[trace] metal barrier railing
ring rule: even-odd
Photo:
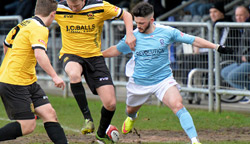
[[[215,53],[215,85],[216,103],[216,110],[217,112],[221,112],[221,94],[226,94],[231,95],[229,94],[245,96],[250,96],[250,94],[249,90],[241,90],[237,89],[233,90],[229,89],[222,89],[221,86],[221,78],[220,74],[221,68],[219,64],[220,62],[220,58],[219,53]],[[220,39],[220,29],[227,27],[231,29],[235,28],[238,29],[250,29],[250,23],[235,23],[225,22],[221,22],[216,24],[214,29],[215,31],[215,42],[218,43],[219,43]],[[246,44],[246,46],[250,47],[250,39],[249,41],[247,46]],[[245,39],[249,39],[249,37]]]

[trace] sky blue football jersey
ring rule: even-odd
[[[131,51],[130,47],[125,43],[126,35],[117,45],[117,49],[124,54],[133,53],[133,55],[126,65],[126,76],[133,78],[135,83],[139,85],[152,85],[156,84],[169,77],[173,75],[172,70],[170,66],[170,61],[169,57],[170,55],[168,47],[171,44],[175,42],[180,42],[190,44],[194,42],[195,37],[187,34],[183,33],[177,29],[169,26],[165,26],[157,24],[155,24],[156,27],[153,33],[148,34],[140,33],[138,29],[134,30],[134,34],[136,38],[136,44],[135,51]]]

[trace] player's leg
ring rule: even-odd
[[[88,104],[86,96],[85,90],[82,84],[82,73],[83,69],[81,65],[79,63],[75,62],[68,62],[65,68],[65,70],[68,76],[69,76],[71,88],[73,94],[83,114],[85,119],[90,119],[92,122],[93,120],[91,116],[90,111],[88,107]]]
[[[93,119],[91,115],[91,113],[89,109],[87,100],[85,90],[82,84],[82,76],[83,68],[81,64],[79,63],[83,60],[82,59],[76,56],[72,55],[64,55],[63,58],[62,58],[65,71],[69,77],[70,81],[71,90],[74,96],[83,115],[85,119],[85,124],[81,131],[84,134],[88,133],[92,133],[94,130],[94,126]]]
[[[106,131],[107,129],[110,124],[116,109],[116,100],[115,91],[112,79],[109,71],[107,67],[104,59],[101,55],[97,57],[93,57],[84,59],[84,66],[89,70],[83,71],[83,73],[86,81],[92,93],[99,96],[103,104],[103,106],[101,110],[101,116],[99,126],[96,135],[97,141],[105,141],[106,136],[107,138]]]
[[[58,122],[55,110],[54,109],[50,103],[45,93],[41,88],[39,84],[35,83],[33,84],[32,84],[30,88],[30,92],[32,93],[32,97],[31,97],[34,107],[34,112],[43,120],[44,126],[45,129],[50,139],[56,144],[67,144],[67,139],[64,132],[62,128]]]
[[[166,105],[176,114],[179,119],[181,125],[184,130],[192,142],[192,144],[196,144],[195,143],[199,144],[197,137],[197,134],[195,126],[193,122],[193,120],[190,114],[183,105],[182,102],[182,97],[179,92],[178,88],[175,86],[171,86],[166,92],[163,98],[162,102]]]
[[[67,139],[63,129],[59,123],[57,119],[56,113],[54,109],[53,108],[49,102],[48,104],[42,105],[36,108],[35,109],[36,114],[43,120],[44,126],[45,129],[49,137],[52,141],[53,143],[58,144],[68,144]]]
[[[103,104],[103,106],[101,110],[101,117],[99,127],[97,133],[98,136],[102,138],[105,137],[106,133],[106,130],[110,124],[116,109],[116,100],[114,86],[112,85],[105,85],[96,89],[99,96]]]
[[[4,126],[1,128],[0,129],[0,141],[11,140],[16,139],[18,137],[23,136],[29,134],[33,132],[36,126],[36,122],[35,119],[31,119],[29,120],[17,120],[14,122],[9,123]]]
[[[127,117],[124,122],[122,126],[122,132],[123,134],[127,134],[127,133],[131,132],[131,131],[136,120],[138,116],[139,112],[138,112],[140,108],[143,105],[135,106],[136,107],[128,106],[127,104],[126,109],[126,113]]]
[[[127,88],[126,111],[127,117],[124,122],[122,126],[122,133],[125,134],[129,133],[132,129],[136,119],[138,116],[140,107],[147,101],[152,94],[152,86],[144,86],[135,84],[133,80],[130,79],[126,87]]]
[[[136,106],[128,106],[127,104],[126,108],[126,112],[127,116],[129,116],[132,120],[133,118],[133,120],[137,118],[139,109],[140,109],[142,105]]]
[[[191,116],[182,103],[182,97],[179,92],[178,86],[179,86],[177,82],[175,81],[173,77],[170,77],[155,85],[155,91],[156,89],[155,93],[156,97],[171,109],[178,117],[180,121],[180,123],[182,127],[192,142],[192,144],[200,144],[197,139],[197,133]]]

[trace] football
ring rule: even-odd
[[[113,125],[109,125],[109,126],[106,131],[106,133],[111,140],[116,143],[117,142],[119,141],[119,133],[118,129],[114,126]]]

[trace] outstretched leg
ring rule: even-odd
[[[177,87],[176,86],[172,86],[166,91],[164,96],[162,100],[164,104],[165,104],[176,114],[180,121],[180,123],[182,127],[192,142],[192,144],[201,144],[198,142],[197,135],[197,134],[195,126],[193,122],[193,120],[190,114],[183,105],[182,102],[182,98]]]

